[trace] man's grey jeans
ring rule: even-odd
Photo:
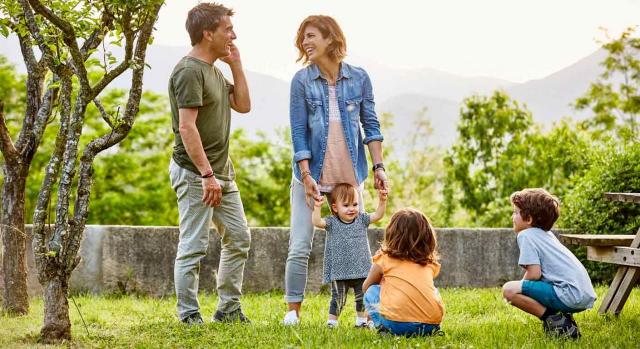
[[[218,180],[222,188],[222,201],[220,206],[212,208],[205,205],[202,201],[203,192],[201,178],[194,173],[179,166],[172,159],[169,168],[171,184],[177,195],[179,215],[179,241],[174,268],[174,278],[177,300],[178,314],[181,320],[199,311],[199,304],[197,299],[200,260],[205,256],[207,250],[212,220],[221,236],[221,251],[217,277],[217,291],[219,299],[217,310],[227,313],[234,311],[240,307],[240,301],[244,267],[248,256],[251,238],[239,191],[235,182]]]
[[[288,303],[300,303],[303,301],[307,280],[309,256],[311,252],[314,233],[314,227],[311,220],[312,210],[305,204],[306,196],[303,184],[299,183],[294,177],[291,182],[290,199],[291,212],[290,229],[289,246],[285,272],[285,301]],[[358,188],[359,198],[359,210],[364,213],[364,204],[362,195],[364,188],[361,184]]]

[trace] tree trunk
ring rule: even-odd
[[[24,217],[25,201],[26,172],[21,170],[15,171],[9,171],[5,163],[5,175],[2,193],[2,212],[0,220],[4,251],[2,256],[4,279],[4,297],[3,308],[10,314],[24,315],[28,313],[28,303],[27,280],[25,252],[26,252],[26,237]]]
[[[56,275],[44,282],[44,323],[41,332],[41,342],[47,344],[52,344],[71,339],[71,325],[69,317],[67,296],[69,276],[65,275],[62,276]]]

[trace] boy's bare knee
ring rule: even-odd
[[[502,288],[504,298],[509,301],[517,294],[520,293],[520,281],[510,281],[506,283],[505,283]]]

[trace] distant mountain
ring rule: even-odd
[[[542,79],[529,81],[511,87],[505,90],[512,98],[525,103],[532,112],[535,120],[546,125],[565,116],[570,116],[576,118],[582,118],[586,116],[586,112],[577,112],[572,109],[572,103],[586,92],[590,84],[597,79],[604,69],[599,65],[605,58],[607,54],[605,50],[599,50],[594,53],[567,67]]]
[[[433,135],[424,135],[428,144],[439,146],[449,146],[454,142],[457,135],[456,130],[456,126],[458,118],[459,104],[450,100],[431,97],[426,95],[418,94],[402,94],[388,99],[383,103],[378,105],[377,109],[382,112],[387,112],[393,114],[393,119],[394,127],[389,131],[391,139],[400,140],[406,139],[406,133],[413,128],[414,123],[420,118],[427,117],[430,121],[433,131]],[[404,145],[398,145],[396,149],[402,149]],[[426,113],[421,113],[422,109],[426,107]]]
[[[489,95],[494,89],[502,89],[531,110],[536,121],[547,125],[565,116],[581,118],[586,114],[573,111],[570,104],[585,92],[591,82],[595,81],[602,69],[599,64],[606,54],[602,49],[572,65],[542,79],[528,81],[520,84],[488,77],[463,77],[433,69],[394,69],[377,64],[365,58],[349,56],[349,61],[366,68],[373,82],[378,113],[388,112],[394,114],[395,127],[389,131],[391,138],[400,140],[405,133],[412,128],[417,117],[428,117],[435,130],[428,143],[435,145],[449,146],[456,139],[456,126],[462,100],[473,94]],[[236,116],[233,122],[233,128],[244,127],[250,134],[261,130],[271,135],[277,128],[288,126],[289,82],[261,73],[246,71],[252,100],[252,111],[246,115]],[[147,54],[147,63],[152,67],[144,75],[144,88],[165,94],[167,89],[167,80],[175,63],[188,51],[189,47],[174,47],[151,45]],[[0,53],[16,63],[22,72],[24,68],[17,40],[1,39]],[[131,74],[126,74],[113,82],[113,87],[127,87]],[[226,76],[231,76],[225,64],[219,64]],[[425,106],[427,110],[426,115],[417,115]]]
[[[497,88],[501,88],[505,89],[515,85],[515,83],[499,79],[483,77],[463,77],[433,69],[425,68],[417,70],[403,70],[380,67],[369,68],[365,64],[365,68],[369,74],[374,85],[374,91],[377,98],[382,101],[404,94],[421,94],[440,99],[445,99],[453,101],[457,101],[461,100],[465,97],[474,94],[485,94],[490,92]]]
[[[439,81],[433,75],[434,82],[424,81],[422,86],[413,85],[414,90],[419,91],[422,87],[423,93],[407,93],[391,97],[378,104],[378,111],[395,114],[395,127],[390,131],[394,139],[401,140],[405,131],[410,130],[418,117],[426,117],[431,120],[434,130],[430,144],[448,146],[454,142],[457,136],[456,128],[463,99],[473,94],[489,94],[496,89],[503,89],[514,99],[523,104],[531,111],[535,121],[548,126],[566,116],[576,119],[582,119],[589,115],[588,111],[574,111],[571,104],[586,92],[590,84],[598,78],[602,71],[600,64],[606,56],[604,49],[598,51],[565,68],[542,79],[528,81],[521,84],[511,83],[495,79],[471,78],[459,78],[449,79],[442,73]],[[444,86],[444,90],[457,91],[451,87],[460,85],[458,97],[444,98],[434,98],[435,95],[450,95],[451,92],[439,91],[433,86],[434,91],[430,92],[427,86],[437,85],[438,81]],[[398,77],[398,83],[421,81],[405,75],[406,79]],[[417,114],[426,106],[428,112],[423,116]],[[470,82],[467,86],[460,86],[464,81]],[[416,71],[416,76],[425,77]]]

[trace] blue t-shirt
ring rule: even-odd
[[[557,296],[567,307],[575,309],[587,309],[592,308],[596,297],[591,281],[585,268],[580,262],[565,246],[561,244],[552,232],[533,227],[524,230],[517,234],[517,241],[520,251],[518,264],[522,266],[535,265],[541,265],[541,281],[551,283]]]

